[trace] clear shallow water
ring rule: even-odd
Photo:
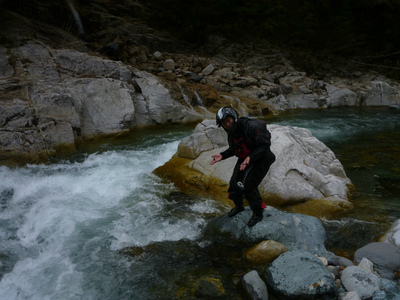
[[[174,299],[179,288],[198,272],[226,274],[227,282],[232,281],[232,274],[237,274],[238,263],[237,253],[214,247],[200,238],[202,230],[208,219],[226,212],[228,208],[212,199],[191,199],[177,192],[172,185],[161,180],[151,173],[154,169],[168,160],[175,153],[179,140],[192,133],[193,127],[174,126],[139,131],[131,136],[104,144],[88,146],[76,155],[44,165],[34,165],[18,168],[0,167],[0,295],[0,299]],[[313,134],[331,148],[344,165],[348,176],[359,187],[354,196],[355,209],[324,221],[328,234],[328,246],[339,251],[348,251],[375,239],[396,219],[400,217],[399,196],[399,168],[400,112],[382,109],[360,110],[340,110],[296,112],[273,118],[267,122],[309,128]],[[228,261],[233,261],[235,265],[229,265]]]

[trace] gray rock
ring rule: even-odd
[[[275,111],[285,111],[289,109],[290,107],[289,102],[284,95],[281,94],[277,96],[269,99],[265,102],[268,104],[273,107]]]
[[[393,223],[391,227],[384,235],[380,240],[382,242],[389,242],[400,248],[400,219],[399,219]]]
[[[365,98],[364,104],[368,106],[384,106],[399,105],[400,99],[400,95],[399,90],[389,85],[388,83],[380,81],[372,81],[369,88],[369,92]]]
[[[162,53],[159,51],[155,51],[153,54],[153,55],[157,60],[161,60],[162,58]]]
[[[196,82],[200,82],[203,78],[204,77],[194,73],[189,73],[188,76],[189,79]]]
[[[372,300],[400,300],[400,294],[399,292],[395,293],[386,291],[378,290],[380,291],[375,291],[373,295]]]
[[[238,80],[231,81],[230,84],[231,86],[245,88],[243,87],[248,87],[253,85],[257,85],[258,81],[258,80],[252,77],[248,76],[244,77],[240,77],[236,79]]]
[[[173,59],[168,59],[164,61],[162,66],[167,70],[172,70],[172,72],[175,68],[175,63]]]
[[[364,258],[366,258],[372,262],[373,262],[376,270],[381,276],[386,276],[392,275],[387,279],[392,279],[394,275],[393,276],[393,271],[396,271],[400,269],[400,249],[391,243],[375,242],[367,245],[357,250],[354,255],[354,261],[359,262]]]
[[[286,101],[287,99],[289,109],[309,109],[326,108],[327,106],[326,101],[321,101],[319,96],[314,94],[304,94],[297,92],[293,93],[286,96]]]
[[[226,145],[226,134],[216,125],[214,120],[205,120],[198,124],[194,130],[193,134],[181,140],[178,146],[178,152],[180,157],[192,159],[196,159],[201,153],[215,149]]]
[[[211,74],[215,69],[215,67],[211,64],[208,65],[208,66],[203,69],[201,73],[205,76],[207,76]]]
[[[254,300],[268,300],[268,292],[267,287],[263,280],[260,277],[257,272],[258,271],[253,270],[242,277],[241,281],[243,287],[247,293],[249,299]]]
[[[13,156],[29,158],[33,161],[53,154],[64,147],[74,151],[76,143],[101,136],[121,134],[134,127],[171,122],[180,123],[197,121],[204,118],[204,116],[176,102],[157,77],[114,61],[72,50],[56,50],[39,43],[27,42],[23,46],[9,50],[16,61],[16,70],[10,71],[6,55],[0,62],[0,77],[5,76],[0,82],[0,89],[7,90],[0,113],[0,130],[7,130],[2,143],[0,159],[7,159]],[[29,145],[16,137],[26,139],[28,131],[38,133],[30,135]]]
[[[355,292],[347,292],[339,299],[342,300],[359,300],[361,299],[357,293]]]
[[[282,244],[290,250],[300,250],[305,251],[325,257],[330,257],[332,254],[326,250],[324,243],[326,239],[326,233],[320,220],[314,217],[298,214],[285,213],[268,206],[263,213],[264,218],[252,228],[247,227],[247,223],[253,212],[246,206],[245,211],[231,218],[226,215],[221,216],[214,219],[208,223],[205,229],[205,234],[211,238],[223,236],[231,239],[234,241],[240,241],[248,243],[258,243],[265,240],[273,240]],[[317,258],[321,264],[323,263]]]
[[[347,200],[347,185],[351,183],[346,175],[342,165],[331,150],[323,143],[311,135],[309,130],[297,127],[270,125],[268,127],[271,132],[272,137],[271,141],[272,145],[271,149],[276,155],[276,160],[267,176],[263,181],[261,185],[260,191],[266,193],[268,192],[287,196],[285,197],[294,199],[311,198],[317,199],[328,198],[339,200]]]
[[[358,266],[359,268],[363,269],[369,273],[373,273],[373,263],[367,259],[365,258],[363,258],[360,262]]]
[[[352,106],[356,106],[359,102],[359,96],[354,92],[346,88],[342,89],[336,87],[328,84],[326,86],[326,90],[328,93],[329,99],[328,103],[328,107],[335,107]]]
[[[379,278],[375,275],[355,266],[350,266],[343,270],[341,278],[342,284],[347,291],[354,291],[359,295],[361,299],[368,299],[372,297],[373,293],[379,289]]]
[[[329,261],[328,259],[329,264],[337,266],[343,266],[347,267],[350,266],[354,266],[354,263],[350,260],[344,257],[333,255],[335,256],[330,257]]]
[[[339,266],[334,266],[328,265],[327,268],[335,277],[339,274]]]
[[[331,274],[318,258],[310,253],[302,251],[291,251],[285,253],[278,257],[266,271],[265,275],[268,287],[272,289],[276,293],[282,297],[287,298],[301,299],[306,298],[311,298],[336,299],[337,291],[335,282]]]
[[[400,300],[400,287],[396,282],[382,278],[380,278],[380,289],[379,291],[375,291],[373,295],[373,300]]]
[[[347,201],[348,193],[348,185],[352,183],[347,177],[342,165],[331,150],[324,144],[311,135],[310,131],[306,129],[288,126],[268,125],[272,138],[272,145],[271,150],[276,154],[276,159],[269,172],[260,185],[260,193],[264,198],[280,196],[283,201],[293,204],[304,199],[325,199],[331,201],[337,201],[345,205],[350,203]],[[224,160],[212,166],[209,163],[212,155],[224,151],[227,146],[226,134],[224,130],[215,126],[215,121],[211,120],[202,123],[195,131],[192,136],[182,140],[178,148],[177,156],[193,159],[188,168],[203,174],[205,178],[215,179],[228,185],[233,168],[236,161],[235,157]]]

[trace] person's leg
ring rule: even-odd
[[[264,178],[267,174],[270,168],[270,167],[275,160],[275,156],[271,151],[266,158],[262,159],[251,165],[251,169],[250,167],[247,173],[245,169],[244,177],[243,181],[245,189],[246,190],[250,191],[259,186],[259,185]]]
[[[258,216],[262,216],[263,209],[262,204],[262,199],[258,189],[258,188],[259,187],[255,188],[250,191],[246,191],[244,195],[250,206],[250,207],[254,214],[255,214]]]
[[[248,221],[247,226],[252,227],[263,219],[263,212],[262,199],[258,189],[258,187],[251,189],[251,191],[247,191],[245,192],[245,196],[247,200],[249,203],[250,207],[253,212],[252,218]]]
[[[243,201],[243,191],[239,189],[237,185],[237,181],[241,180],[242,173],[240,170],[240,166],[241,162],[242,161],[238,160],[234,168],[234,170],[230,181],[230,185],[228,191],[229,194],[228,197],[230,199],[234,202],[235,206],[228,214],[229,217],[232,217],[236,215],[244,210]]]
[[[254,226],[257,223],[262,220],[263,216],[263,209],[264,207],[260,193],[258,187],[261,182],[268,172],[271,165],[275,160],[275,155],[271,152],[266,158],[253,166],[245,176],[244,184],[245,188],[244,195],[250,206],[253,212],[253,217],[249,220],[248,225],[250,227]]]

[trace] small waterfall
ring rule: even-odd
[[[200,96],[197,92],[198,91],[194,91],[194,92],[196,96],[197,100],[196,104],[199,106],[204,107],[202,101],[201,97]]]
[[[185,93],[183,89],[180,85],[178,85],[182,95],[184,99],[190,108],[193,109],[192,105],[191,105],[188,97]]]
[[[78,34],[79,36],[84,35],[85,32],[84,31],[83,25],[79,15],[74,6],[71,0],[66,0],[69,7],[71,11],[73,16],[78,30]]]
[[[194,91],[195,96],[196,94],[196,98],[197,100],[196,105],[204,111],[204,112],[209,113],[209,111],[204,106],[201,98],[197,91]]]

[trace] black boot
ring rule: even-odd
[[[234,208],[229,211],[228,215],[229,217],[233,217],[240,213],[240,212],[244,211],[244,207],[239,207],[235,206]]]
[[[253,214],[251,218],[248,223],[247,222],[248,227],[252,227],[263,219],[263,215],[259,215]]]

